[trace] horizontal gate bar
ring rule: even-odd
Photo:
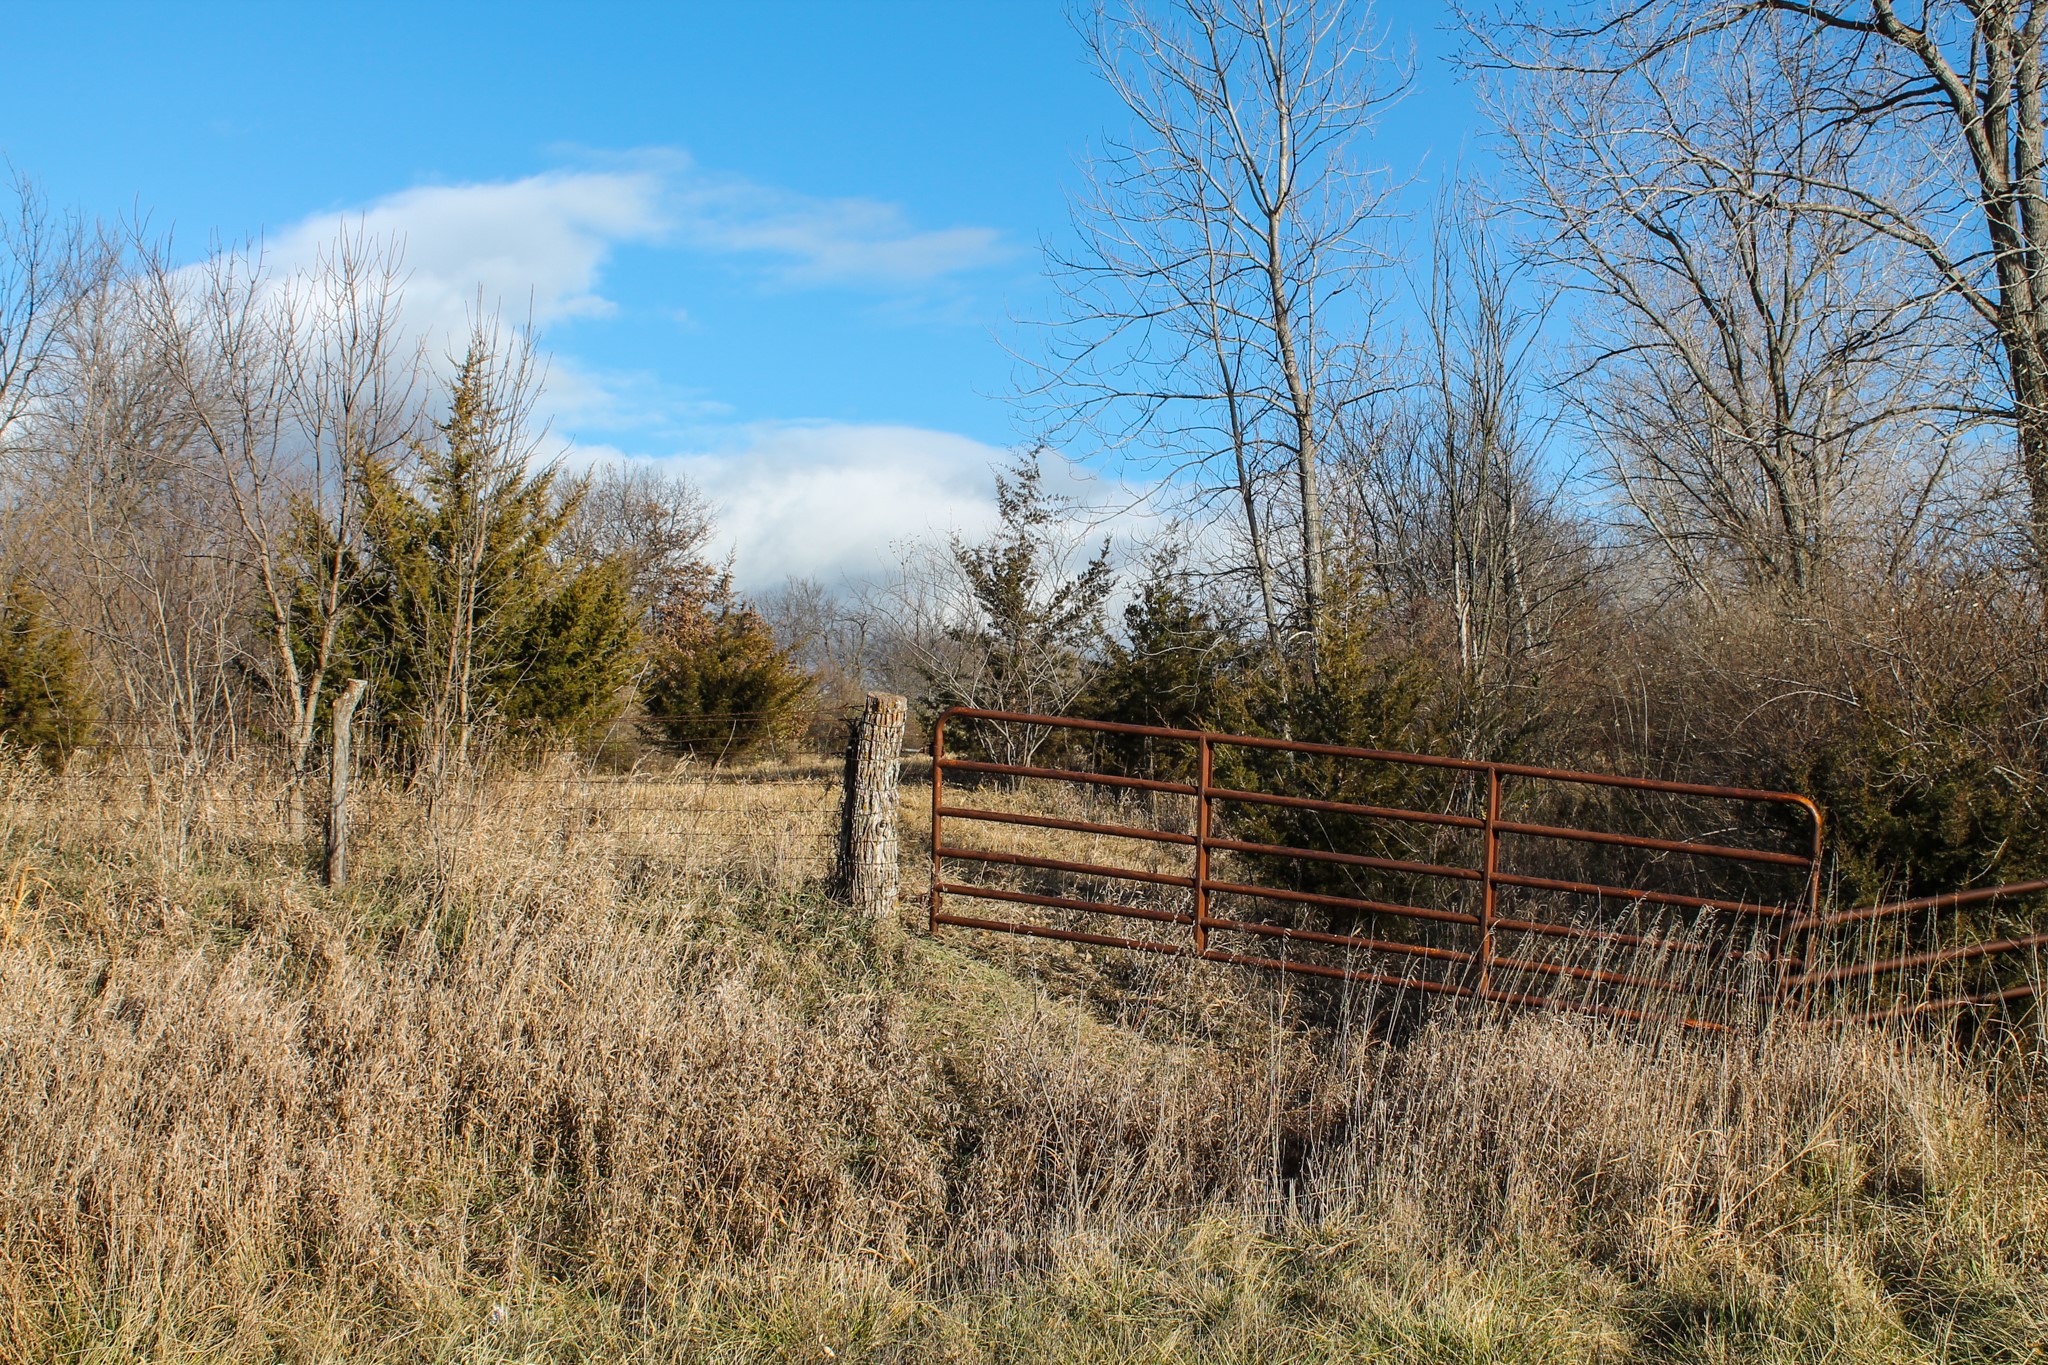
[[[1707,857],[1800,867],[1812,866],[1811,856],[1715,845],[1685,840],[1668,840],[1649,837],[1507,821],[1500,821],[1494,827],[1501,833],[1603,844],[1644,850],[1675,852]]]
[[[1723,987],[1697,986],[1573,965],[1497,956],[1490,960],[1493,966],[1505,970],[1636,988],[1658,990],[1666,993],[1679,994],[1698,991],[1719,995],[1735,995],[1740,993]]]
[[[1237,932],[1336,946],[1353,947],[1363,950],[1465,963],[1476,961],[1475,955],[1464,951],[1388,941],[1273,925],[1258,924],[1208,916],[1203,922],[1209,929]]]
[[[1194,796],[1198,794],[1198,789],[1190,784],[1059,769],[1052,769],[950,758],[937,760],[935,767],[940,770],[978,772],[996,775],[1079,782],[1086,784],[1165,792]]]
[[[1366,855],[1305,849],[1297,847],[1263,844],[1213,837],[1208,840],[1208,847],[1256,855],[1294,858],[1470,881],[1479,881],[1483,875],[1479,870]]]
[[[1906,901],[1876,905],[1812,917],[1799,921],[1795,928],[1835,927],[1929,909],[1951,908],[2048,891],[2048,879],[1939,894]]]
[[[2048,933],[2021,938],[1984,942],[1918,953],[1871,962],[1851,964],[1795,978],[1793,984],[1800,987],[1830,984],[1838,981],[1865,978],[1891,972],[1983,957],[2022,952],[2048,946]]]
[[[1086,730],[1241,747],[1250,747],[1475,772],[1493,771],[1507,776],[1736,800],[1796,805],[1817,816],[1819,810],[1808,797],[1794,793],[1549,768],[1262,737],[1000,711],[957,706],[942,713],[936,722],[942,726],[949,719],[982,719],[1005,723]]]
[[[1641,890],[1507,873],[1496,873],[1493,880],[1498,884],[1563,893],[1676,906],[1681,908],[1714,909],[1763,917],[1778,918],[1786,914],[1783,908],[1754,903]]]
[[[1399,917],[1478,926],[1480,917],[1472,914],[1317,893],[1304,892],[1219,881],[1211,879],[1205,883],[1208,890],[1215,893],[1284,900],[1297,903],[1321,905],[1373,914],[1387,914]]]
[[[942,882],[938,889],[945,893],[1009,902],[1181,924],[1193,924],[1193,916],[1184,912],[1176,912],[1081,899],[1046,895],[964,883]]]
[[[1351,981],[1467,998],[1475,994],[1470,988],[1425,977],[1397,977],[1369,971],[1226,952],[1213,949],[1201,955],[1205,960],[1320,976]]]
[[[2037,996],[2042,991],[2039,986],[2028,984],[2003,990],[1978,994],[1943,997],[1898,1005],[1888,1009],[1847,1016],[1839,1021],[1846,1023],[1870,1023],[1912,1017],[1949,1010],[1996,1005]]]
[[[936,813],[942,817],[958,818],[1135,839],[1182,845],[1194,845],[1197,841],[1194,835],[1136,827],[1107,825],[1063,818],[962,807],[942,806]]]
[[[1317,798],[1297,797],[1232,788],[1204,787],[1200,794],[1210,799],[1314,810],[1320,812],[1430,824],[1477,830],[1483,827],[1484,821],[1477,817],[1402,808],[1392,808]]]
[[[1187,951],[1182,947],[1150,940],[1127,939],[1114,936],[984,919],[941,912],[933,917],[937,923],[979,929],[1171,955],[1181,955]]]
[[[935,847],[933,857],[941,859],[949,858],[1007,865],[1119,880],[1137,881],[1152,884],[1191,888],[1195,885],[1194,878],[1154,872],[991,851]]]

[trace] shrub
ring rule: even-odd
[[[0,737],[37,752],[53,769],[62,767],[92,721],[92,709],[83,671],[81,652],[72,634],[50,616],[46,600],[31,587],[16,583],[0,597]]]
[[[780,644],[763,616],[733,594],[729,578],[721,578],[696,600],[676,602],[658,615],[641,697],[652,717],[649,727],[667,744],[681,751],[733,757],[788,743],[803,726],[815,683]]]

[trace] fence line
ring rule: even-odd
[[[608,774],[507,770],[463,777],[434,792],[371,777],[357,779],[351,799],[357,845],[383,851],[476,837],[512,851],[662,860],[705,866],[766,855],[778,870],[806,877],[822,876],[829,865],[839,792],[836,772],[822,759],[797,771],[695,768],[666,774]],[[320,834],[317,821],[295,841],[286,824],[283,792],[274,774],[247,770],[171,778],[118,765],[87,766],[14,784],[0,810],[0,844],[26,842],[52,847],[130,837],[161,839],[180,848],[256,845],[314,861]]]

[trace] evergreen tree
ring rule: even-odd
[[[92,722],[92,709],[85,681],[81,651],[69,631],[51,617],[45,599],[33,589],[17,581],[0,596],[0,736],[12,744],[35,750],[51,768],[61,768]]]
[[[930,652],[921,663],[928,707],[935,711],[954,705],[1043,714],[1068,712],[1085,692],[1102,643],[1102,609],[1115,585],[1107,542],[1076,569],[1077,538],[1071,531],[1070,508],[1045,488],[1038,455],[1034,452],[1021,456],[1007,473],[995,477],[1000,527],[990,539],[976,545],[953,540],[950,558],[964,588],[956,618],[945,632],[945,649]],[[1044,739],[1037,727],[995,726],[990,730],[1005,762],[1025,762]]]
[[[694,583],[671,589],[657,616],[641,698],[654,718],[649,724],[670,745],[681,750],[735,757],[791,740],[802,729],[815,682],[778,642],[766,619],[734,595],[729,576],[722,575],[706,588],[693,588]]]
[[[615,716],[635,670],[637,628],[629,593],[629,567],[611,560],[581,561],[560,552],[558,542],[576,510],[574,497],[557,497],[555,466],[530,473],[515,406],[501,391],[491,352],[473,344],[452,384],[450,411],[432,439],[415,445],[409,471],[376,460],[365,464],[364,583],[349,629],[347,660],[373,682],[373,696],[389,736],[409,765],[437,770],[468,755],[479,726],[529,737],[556,738]]]
[[[1182,729],[1242,730],[1244,675],[1249,647],[1191,593],[1178,550],[1170,547],[1150,557],[1135,596],[1124,608],[1122,636],[1109,642],[1100,671],[1093,678],[1079,708],[1088,717],[1121,723]],[[1119,757],[1129,771],[1180,781],[1193,771],[1193,746],[1119,735],[1105,741],[1105,748]]]

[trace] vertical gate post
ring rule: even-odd
[[[1493,925],[1496,913],[1496,885],[1498,838],[1501,798],[1501,771],[1490,764],[1487,769],[1488,792],[1483,831],[1483,877],[1478,945],[1478,987],[1480,998],[1489,998],[1492,985],[1491,975],[1494,954]]]
[[[892,909],[897,899],[899,871],[898,791],[900,760],[907,710],[906,699],[895,694],[869,693],[863,711],[852,725],[845,761],[843,798],[830,890],[838,898],[871,917],[880,917]]]
[[[1778,961],[1778,977],[1773,995],[1773,1009],[1792,1006],[1799,992],[1798,977],[1815,969],[1813,958],[1820,943],[1824,818],[1819,808],[1808,804],[1813,827],[1810,863],[1803,912],[1788,924],[1784,916],[1779,920],[1774,948]],[[1809,1015],[1816,996],[1809,993],[1796,1001],[1799,1016]]]
[[[932,769],[931,780],[931,888],[928,900],[928,932],[936,934],[943,909],[943,843],[942,826],[944,803],[943,788],[945,727],[950,710],[934,717],[931,744]]]
[[[1212,784],[1212,750],[1208,735],[1204,734],[1199,741],[1198,781],[1197,786],[1195,884],[1193,892],[1195,949],[1198,956],[1206,956],[1208,949],[1207,935],[1210,822],[1209,790]]]
[[[347,877],[348,797],[351,763],[351,739],[353,715],[367,686],[364,679],[351,679],[334,702],[331,713],[332,743],[329,778],[330,782],[324,878],[328,887],[339,888],[345,886]]]

